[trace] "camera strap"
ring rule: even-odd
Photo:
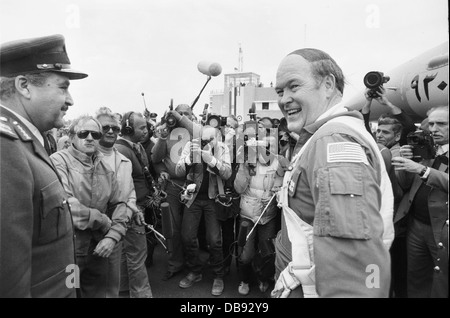
[[[219,194],[217,194],[214,201],[226,207],[228,207],[232,205],[232,196],[228,196],[226,193],[225,195],[223,181],[220,176],[216,175],[217,179]]]

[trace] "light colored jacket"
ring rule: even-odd
[[[126,201],[121,192],[115,174],[105,161],[102,160],[103,155],[98,151],[92,158],[72,147],[55,153],[50,157],[61,178],[65,190],[69,196],[68,200],[70,204],[74,226],[76,231],[76,251],[77,255],[87,255],[91,239],[99,241],[104,237],[109,237],[119,242],[126,232],[126,224],[127,214],[125,202]]]
[[[112,148],[116,155],[115,160],[116,177],[120,188],[123,199],[121,200],[127,203],[127,217],[131,219],[133,215],[139,211],[136,205],[136,194],[133,181],[132,174],[132,164],[130,160],[123,155],[115,148]]]
[[[279,156],[275,156],[273,162],[268,166],[264,166],[258,160],[256,164],[256,176],[250,176],[248,168],[244,164],[240,164],[240,166],[234,182],[234,186],[237,193],[241,194],[240,209],[240,215],[255,222],[261,214],[275,192],[273,187],[281,187],[284,175],[284,168],[279,160]],[[266,211],[259,221],[260,224],[265,224],[275,217],[278,210],[276,200],[273,200],[270,204]]]

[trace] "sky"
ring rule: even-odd
[[[0,42],[54,34],[64,34],[66,41],[66,48],[73,68],[89,74],[88,78],[71,82],[70,90],[75,104],[69,110],[65,118],[72,119],[83,114],[93,114],[100,106],[106,106],[119,113],[144,110],[143,92],[147,108],[161,117],[168,107],[172,98],[174,104],[192,104],[208,77],[197,70],[198,62],[205,61],[220,63],[223,72],[210,80],[194,109],[195,114],[201,113],[205,103],[209,103],[209,93],[214,90],[223,90],[225,74],[234,73],[239,66],[239,46],[243,53],[242,71],[258,73],[265,87],[275,84],[277,67],[284,56],[301,47],[314,47],[329,53],[342,68],[347,79],[344,100],[360,93],[363,88],[363,77],[367,72],[376,70],[385,72],[448,40],[448,0],[213,0],[0,0]]]

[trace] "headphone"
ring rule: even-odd
[[[135,113],[132,111],[127,113],[126,113],[122,121],[121,133],[124,135],[133,135],[134,133],[134,129],[130,123],[131,121],[131,116]]]

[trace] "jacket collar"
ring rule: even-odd
[[[347,108],[343,107],[341,103],[339,103],[331,108],[325,112],[313,123],[309,125],[304,127],[299,134],[299,138],[294,149],[294,156],[298,151],[308,140],[319,128],[332,119],[337,117],[344,116],[349,116],[358,118],[362,120],[363,118],[359,111],[349,110]]]
[[[31,132],[29,126],[24,122],[24,118],[8,108],[2,105],[1,106],[2,110],[2,114],[9,116],[13,121],[12,122],[14,128],[20,137],[23,142],[31,142],[35,154],[43,160],[56,172],[56,170],[47,153],[43,145],[38,137],[43,138],[36,127],[36,129],[38,136],[35,133]],[[29,124],[35,128],[32,124],[27,121]]]
[[[103,156],[102,152],[96,151],[92,157],[78,150],[72,145],[68,148],[68,152],[79,161],[83,163],[90,164],[98,162]]]

